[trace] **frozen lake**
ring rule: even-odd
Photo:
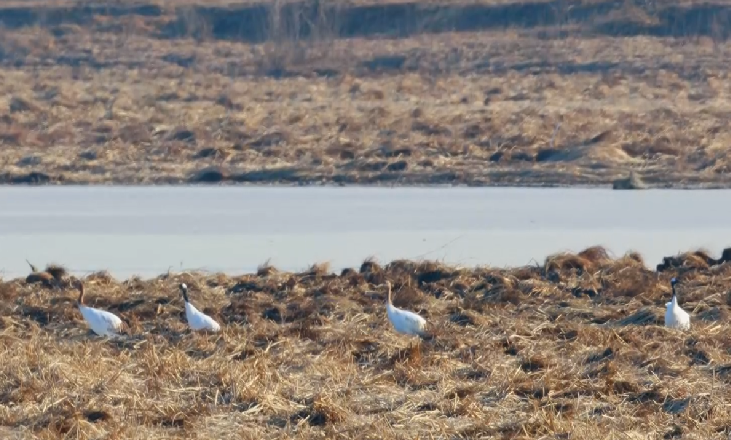
[[[203,270],[241,273],[253,271],[268,259],[279,269],[301,270],[316,262],[330,261],[334,271],[346,266],[357,267],[366,257],[373,256],[385,263],[395,259],[435,259],[462,265],[516,266],[540,262],[549,254],[564,250],[577,251],[592,245],[604,245],[617,256],[632,249],[642,253],[651,268],[664,256],[703,246],[718,255],[724,247],[731,244],[731,190],[672,190],[616,191],[601,189],[471,188],[251,187],[177,187],[0,187],[0,276],[6,279],[28,274],[26,258],[40,267],[50,262],[62,263],[77,274],[106,269],[119,278],[136,274],[148,278],[169,270]]]

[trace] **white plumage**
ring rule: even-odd
[[[685,330],[690,329],[690,317],[688,313],[680,307],[677,301],[676,286],[677,281],[676,278],[672,278],[671,283],[673,293],[671,302],[666,303],[665,324],[666,327],[675,328]]]
[[[388,290],[387,313],[389,319],[397,332],[410,335],[417,335],[423,337],[427,335],[424,331],[426,324],[426,320],[422,317],[415,313],[410,311],[397,308],[392,304],[391,283],[387,280],[386,282]]]
[[[80,281],[78,282],[79,296],[77,305],[84,319],[88,325],[97,335],[101,336],[114,337],[118,336],[124,327],[124,323],[119,317],[112,313],[84,305],[84,284]]]
[[[220,326],[214,319],[198,310],[196,307],[190,304],[187,293],[187,286],[185,283],[181,283],[179,287],[185,302],[185,308],[186,318],[191,329],[194,330],[207,330],[215,332],[220,331]]]

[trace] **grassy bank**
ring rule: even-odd
[[[87,303],[119,314],[130,327],[129,340],[108,342],[90,334],[73,302],[77,296],[63,275],[54,289],[40,281],[8,280],[0,282],[0,335],[4,361],[0,367],[0,426],[25,438],[239,438],[534,438],[609,439],[621,434],[633,438],[725,438],[730,433],[731,417],[726,405],[731,364],[728,347],[731,266],[726,261],[728,253],[716,260],[699,251],[667,259],[655,270],[647,269],[639,254],[610,258],[602,248],[590,248],[576,255],[553,255],[540,266],[505,269],[449,267],[429,262],[395,261],[383,266],[373,261],[338,275],[319,265],[303,273],[283,273],[265,265],[257,273],[231,277],[217,274],[171,273],[148,280],[115,280],[102,272],[85,277]],[[393,332],[384,309],[386,279],[394,283],[395,304],[418,312],[427,319],[434,339],[409,348],[414,341]],[[225,327],[220,335],[192,334],[186,326],[178,282],[189,284],[191,301]],[[663,328],[664,304],[670,299],[669,278],[678,276],[680,303],[692,314],[692,331],[684,332]]]
[[[729,185],[729,81],[728,6],[723,3],[577,0],[570,2],[488,0],[413,4],[388,0],[277,2],[80,2],[58,0],[9,2],[0,7],[2,47],[0,56],[0,183],[101,183],[136,184],[206,182],[259,183],[545,185],[608,184],[634,170],[651,186]]]

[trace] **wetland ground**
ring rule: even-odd
[[[67,275],[32,277],[0,281],[0,347],[4,361],[0,367],[0,425],[19,438],[172,438],[221,439],[235,438],[464,439],[544,439],[675,438],[722,439],[731,433],[731,413],[728,408],[731,362],[728,318],[731,301],[731,252],[725,251],[718,259],[698,251],[664,259],[657,267],[647,268],[638,253],[611,259],[601,247],[593,247],[576,254],[556,254],[533,266],[507,269],[450,267],[433,262],[394,261],[383,266],[372,260],[335,274],[322,264],[300,273],[286,273],[264,265],[255,273],[232,276],[220,274],[169,273],[150,279],[116,280],[103,272],[86,276],[87,303],[119,314],[130,326],[129,338],[121,342],[104,341],[90,334],[74,305],[76,293],[68,287]],[[415,310],[427,318],[434,339],[409,348],[410,340],[393,332],[384,311],[385,280],[395,283],[395,305]],[[181,281],[191,287],[191,300],[225,326],[221,335],[192,334],[186,327],[182,302],[176,286]],[[678,276],[681,305],[692,314],[692,329],[686,333],[663,328],[664,305],[670,298],[669,279]]]

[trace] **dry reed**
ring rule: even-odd
[[[682,264],[698,258],[697,253],[680,254],[681,265],[658,272],[644,267],[635,254],[614,258],[595,246],[578,254],[549,257],[544,266],[507,269],[450,267],[434,262],[395,261],[382,267],[370,259],[359,269],[333,275],[324,264],[299,274],[280,272],[266,265],[256,273],[237,276],[169,273],[149,280],[118,281],[103,273],[86,277],[88,304],[118,313],[131,326],[129,339],[117,342],[100,339],[89,332],[74,306],[75,292],[67,287],[48,287],[21,279],[0,282],[0,339],[4,361],[0,368],[0,427],[23,438],[187,438],[210,439],[245,438],[534,438],[607,439],[622,435],[634,438],[725,438],[731,425],[731,415],[723,403],[730,398],[728,384],[731,358],[728,344],[731,264]],[[435,338],[408,349],[410,338],[393,333],[384,313],[385,279],[394,283],[395,300],[426,317]],[[194,334],[187,329],[177,285],[185,281],[195,293],[194,303],[220,321],[224,328],[221,335]],[[662,316],[672,276],[680,277],[681,305],[692,312],[693,328],[685,333],[663,328]]]

